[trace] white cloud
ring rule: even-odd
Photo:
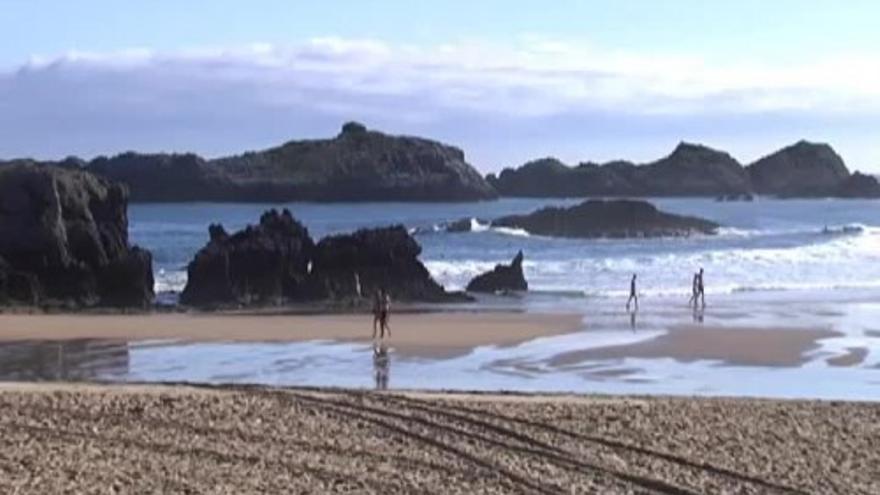
[[[477,141],[472,134],[504,142],[505,137],[528,136],[537,126],[591,123],[586,128],[601,133],[604,122],[620,132],[645,125],[649,131],[672,120],[681,126],[679,140],[706,133],[705,125],[731,120],[746,130],[761,118],[765,125],[783,125],[790,121],[819,123],[828,119],[861,119],[880,115],[880,67],[870,55],[851,55],[788,66],[736,63],[677,55],[642,54],[600,49],[586,43],[530,37],[513,46],[500,46],[471,41],[433,46],[394,45],[374,40],[322,38],[289,47],[266,44],[160,53],[142,49],[106,53],[73,52],[53,57],[34,57],[19,69],[0,75],[0,132],[11,139],[0,140],[0,153],[34,155],[101,152],[129,148],[189,148],[208,153],[226,152],[273,142],[276,137],[326,133],[327,128],[352,117],[394,129],[432,132],[459,142]],[[487,127],[504,128],[504,137],[492,136]],[[560,129],[560,134],[575,139],[579,134]],[[484,149],[479,154],[493,160],[491,152]],[[494,160],[508,159],[500,151]]]

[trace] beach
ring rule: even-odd
[[[237,312],[232,313],[61,314],[0,314],[0,341],[31,340],[69,340],[96,339],[129,341],[146,340],[279,342],[327,341],[372,343],[372,314],[338,314],[292,315]],[[468,352],[475,347],[485,345],[512,345],[533,339],[577,330],[581,324],[581,316],[574,314],[528,314],[520,312],[436,312],[393,314],[390,325],[395,348],[406,354],[433,357],[447,357]]]
[[[829,493],[868,494],[880,491],[880,407],[877,403],[596,396],[445,393],[375,393],[338,389],[283,389],[256,387],[202,387],[153,385],[9,384],[0,385],[0,491],[7,493],[129,493],[162,492],[187,493],[643,493]]]

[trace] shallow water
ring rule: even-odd
[[[847,301],[810,300],[801,302],[779,299],[768,302],[753,301],[746,312],[737,297],[716,298],[706,310],[695,315],[685,304],[671,300],[646,302],[636,315],[602,305],[586,306],[583,328],[575,333],[537,339],[509,347],[483,346],[457,357],[428,358],[397,351],[392,340],[378,350],[371,342],[345,343],[326,341],[277,343],[255,342],[113,341],[86,340],[53,342],[39,341],[13,342],[0,345],[0,380],[162,381],[410,389],[496,390],[630,394],[729,395],[767,397],[880,400],[880,304],[868,301],[870,294],[850,293]],[[810,328],[831,329],[841,334],[816,341],[815,348],[803,351],[803,363],[775,366],[751,366],[695,357],[687,359],[657,358],[593,359],[559,364],[553,359],[564,353],[649,340],[665,333],[668,327],[686,323],[714,328],[768,327],[768,331],[791,331],[808,323]],[[864,358],[848,367],[831,366],[829,359],[846,355],[852,347],[864,350]]]

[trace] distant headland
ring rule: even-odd
[[[586,162],[571,167],[554,158],[543,158],[484,177],[466,160],[464,152],[457,147],[418,137],[391,135],[368,129],[358,122],[347,122],[335,138],[291,141],[272,148],[209,160],[195,154],[148,154],[129,152],[110,157],[100,156],[89,161],[73,157],[58,161],[38,161],[27,159],[0,161],[0,165],[31,163],[84,169],[128,185],[132,202],[174,202],[197,201],[242,202],[466,201],[490,200],[502,196],[527,197],[688,197],[716,197],[720,199],[749,199],[755,195],[790,197],[880,198],[880,182],[873,176],[851,171],[830,145],[800,141],[744,166],[728,153],[697,144],[681,142],[670,155],[643,165],[621,160],[601,164]]]

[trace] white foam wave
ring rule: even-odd
[[[164,292],[178,292],[182,291],[186,284],[187,280],[187,272],[183,270],[173,270],[159,269],[154,274],[154,290],[157,294]]]
[[[531,236],[526,230],[518,228],[500,227],[491,227],[491,231],[501,234],[514,236],[525,237],[529,237]]]

